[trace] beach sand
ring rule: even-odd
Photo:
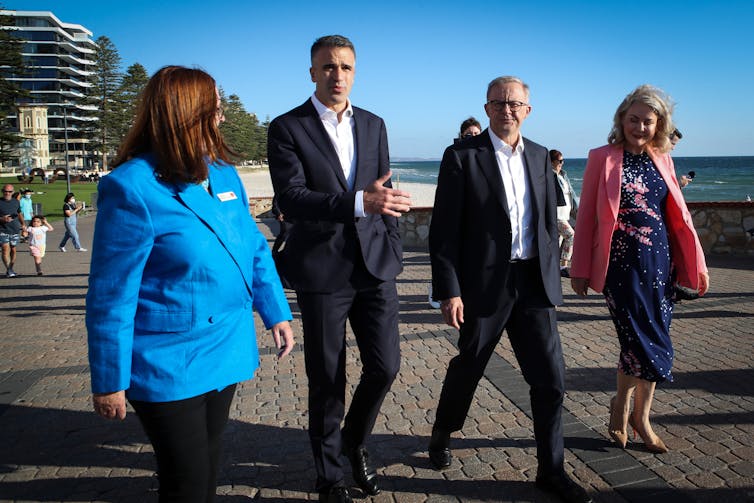
[[[249,170],[239,169],[239,173],[247,193],[248,197],[272,197],[274,193],[268,169],[259,169]],[[431,207],[434,201],[435,185],[401,182],[397,188],[410,193],[412,201],[412,207]]]

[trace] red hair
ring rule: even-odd
[[[157,158],[156,170],[160,178],[168,182],[184,182],[195,183],[208,178],[208,163],[223,162],[231,165],[234,153],[226,144],[218,128],[216,86],[214,79],[204,71],[178,66],[166,66],[152,76],[141,94],[134,123],[121,146],[114,162],[115,167],[140,154],[151,153]]]

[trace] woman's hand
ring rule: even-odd
[[[126,416],[126,408],[125,391],[119,391],[111,393],[96,393],[92,395],[92,400],[95,412],[104,418],[109,419],[118,419],[123,420]]]
[[[709,274],[706,272],[699,272],[699,286],[698,288],[699,296],[703,296],[707,292],[709,288]]]
[[[589,281],[587,278],[571,278],[571,285],[574,292],[579,296],[586,297],[588,293]]]
[[[293,332],[289,322],[287,320],[274,325],[271,330],[276,347],[279,351],[277,356],[279,361],[291,352],[295,343],[293,336]]]

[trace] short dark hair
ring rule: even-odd
[[[64,198],[64,202],[67,203],[69,202],[71,198],[75,197],[74,193],[70,192],[66,194]]]
[[[311,59],[313,60],[317,52],[322,48],[348,48],[355,54],[355,49],[353,44],[347,37],[340,35],[329,35],[318,38],[311,47]]]
[[[462,122],[460,128],[459,136],[462,137],[464,132],[464,131],[470,127],[475,126],[481,130],[481,125],[477,119],[476,119],[472,116]]]
[[[554,149],[549,151],[550,160],[553,161],[560,159],[558,158],[563,158],[563,154],[559,151]]]

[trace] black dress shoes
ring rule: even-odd
[[[433,429],[428,451],[431,464],[438,470],[442,470],[450,467],[453,457],[449,448],[450,438],[450,433],[437,429]]]
[[[332,503],[354,503],[349,493],[347,488],[342,486],[335,486],[330,489],[329,492],[319,494],[319,502]]]
[[[377,477],[376,473],[369,465],[369,457],[368,452],[364,446],[352,447],[344,442],[342,448],[342,452],[348,459],[351,465],[353,478],[357,485],[368,495],[373,496],[381,493],[377,483]]]
[[[538,475],[535,484],[538,488],[558,496],[564,503],[592,503],[592,499],[585,490],[569,477],[565,472],[552,475]]]

